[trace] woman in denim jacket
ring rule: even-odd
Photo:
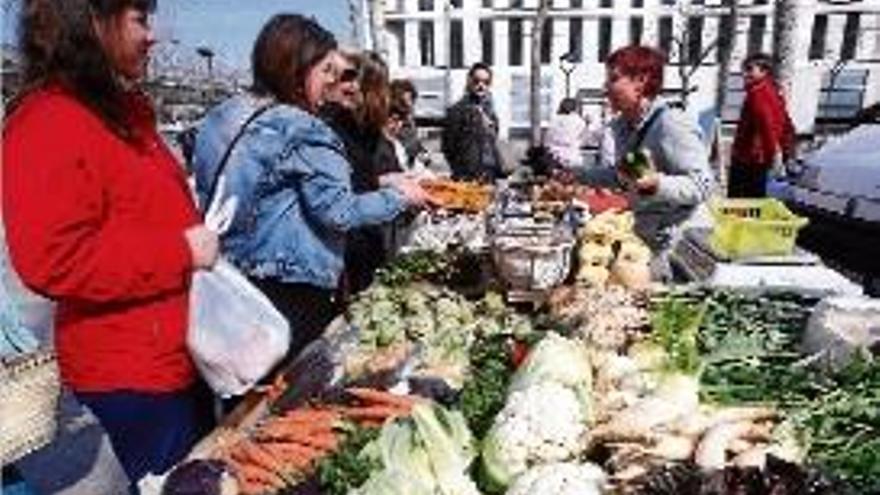
[[[192,160],[201,207],[206,207],[224,155],[229,153],[223,172],[226,185],[224,194],[238,196],[239,203],[230,227],[222,238],[222,253],[254,282],[289,320],[293,334],[288,357],[294,357],[307,343],[316,338],[341,309],[333,297],[343,270],[346,233],[351,229],[390,221],[409,206],[423,202],[424,193],[414,182],[395,182],[395,186],[364,194],[354,194],[350,181],[350,164],[346,161],[342,141],[315,114],[335,76],[331,58],[337,45],[333,36],[314,21],[298,15],[280,14],[271,19],[259,34],[252,52],[253,90],[234,97],[208,112],[197,136]],[[229,147],[241,129],[240,138]]]

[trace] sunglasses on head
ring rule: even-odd
[[[357,70],[352,68],[350,68],[342,71],[339,77],[339,81],[345,83],[354,81],[358,78],[359,74]]]

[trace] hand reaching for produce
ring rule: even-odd
[[[193,262],[193,266],[198,269],[203,268],[211,268],[216,261],[219,255],[219,239],[218,234],[205,226],[200,224],[189,228],[183,233],[188,244],[191,254]]]
[[[402,193],[407,203],[412,206],[423,207],[431,205],[435,203],[429,194],[421,187],[417,181],[404,176],[398,180],[396,180],[390,185],[393,187],[401,193]]]
[[[385,187],[395,187],[403,181],[408,178],[407,174],[403,172],[389,172],[379,176],[379,182],[380,186]]]

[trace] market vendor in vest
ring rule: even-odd
[[[664,55],[655,49],[642,46],[628,46],[612,52],[606,63],[606,93],[611,108],[617,115],[609,124],[610,140],[603,144],[603,166],[578,171],[580,181],[593,186],[622,188],[627,192],[635,218],[635,232],[651,249],[654,255],[651,268],[654,279],[667,280],[672,276],[666,255],[680,236],[683,225],[703,216],[701,207],[715,189],[715,182],[708,163],[708,155],[695,122],[679,110],[671,108],[657,98],[663,86]]]

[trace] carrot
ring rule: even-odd
[[[249,440],[241,441],[239,449],[246,459],[248,459],[253,464],[275,474],[284,482],[286,481],[279,475],[280,461],[265,451],[257,444]]]
[[[319,453],[319,449],[314,447],[297,442],[272,442],[264,444],[264,448],[278,458],[281,462],[288,461],[295,458],[310,458]]]
[[[345,416],[353,420],[384,420],[391,417],[395,417],[408,414],[410,411],[394,407],[378,405],[377,406],[357,407],[347,409]]]
[[[314,461],[323,456],[323,452],[318,449],[301,444],[295,443],[274,443],[266,445],[267,450],[271,451],[280,461],[285,469],[291,469],[295,471],[300,471],[305,469],[311,465]]]
[[[333,409],[294,409],[279,417],[279,419],[294,421],[318,421],[332,419],[336,419],[337,415]]]
[[[323,451],[335,450],[339,442],[337,436],[331,432],[326,434],[315,434],[303,436],[296,439],[297,442]]]
[[[243,491],[250,493],[264,493],[270,489],[283,487],[286,483],[276,473],[258,465],[229,459],[227,462],[232,468],[233,472]],[[244,488],[243,485],[250,485],[249,489]]]
[[[346,390],[353,396],[366,402],[375,404],[401,408],[408,410],[411,409],[417,400],[408,396],[401,396],[373,389],[353,387]]]
[[[289,423],[281,421],[274,421],[265,425],[253,433],[255,438],[270,437],[286,437],[292,435],[309,435],[321,433],[329,433],[333,431],[333,423],[322,423],[318,422],[309,424],[305,423]]]

